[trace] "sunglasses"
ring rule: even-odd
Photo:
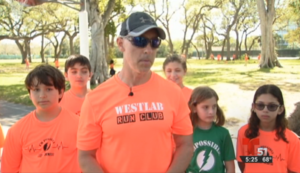
[[[264,110],[264,109],[266,106],[268,110],[272,112],[276,111],[280,105],[275,104],[271,104],[267,105],[260,103],[254,103],[254,107],[258,110]]]
[[[157,48],[159,47],[161,43],[161,39],[157,38],[150,39],[140,36],[135,37],[127,36],[125,37],[123,38],[125,38],[131,42],[132,44],[133,45],[137,47],[143,48],[147,46],[149,42],[152,48]]]

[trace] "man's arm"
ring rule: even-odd
[[[83,173],[92,173],[90,172],[97,173],[104,173],[104,172],[100,166],[97,161],[96,156],[97,149],[93,150],[86,151],[80,150],[78,150],[78,154],[79,164]]]
[[[176,146],[176,150],[174,154],[172,162],[167,172],[168,173],[181,173],[185,172],[185,171],[189,165],[191,160],[193,156],[194,149],[193,148],[193,136],[191,135],[175,135],[174,133],[174,138]]]

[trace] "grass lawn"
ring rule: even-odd
[[[220,62],[211,60],[205,60],[187,59],[188,71],[184,81],[186,85],[192,88],[202,85],[207,85],[211,86],[220,83],[229,83],[238,85],[240,89],[254,91],[259,86],[263,84],[271,83],[275,84],[288,91],[299,92],[300,74],[300,60],[280,60],[284,68],[264,69],[259,69],[257,61],[253,60],[250,60],[247,66],[244,66],[244,61],[240,60],[233,62],[232,61],[225,63],[225,61]],[[24,81],[26,76],[29,71],[25,69],[25,64],[21,64],[19,60],[0,60],[0,99],[16,103],[19,103],[27,105],[32,105],[27,92],[24,86]],[[162,65],[164,58],[157,58],[152,68],[152,70],[163,76]],[[123,59],[117,59],[116,62],[115,67],[118,72],[121,68]],[[39,64],[40,64],[39,59],[34,59],[30,65],[30,69]],[[60,68],[63,72],[64,63],[64,59],[60,59]],[[50,64],[54,66],[54,60],[50,59]]]

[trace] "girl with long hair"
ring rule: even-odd
[[[287,122],[283,97],[280,88],[275,85],[263,85],[256,90],[253,101],[251,111],[251,115],[247,125],[240,128],[237,141],[237,156],[236,156],[240,170],[244,173],[250,172],[253,173],[257,172],[262,173],[285,173],[300,172],[300,167],[299,163],[300,159],[300,142],[296,135],[292,131],[287,128]]]
[[[186,172],[189,173],[203,172],[208,173],[234,173],[235,171],[234,161],[235,157],[234,150],[231,138],[229,132],[226,128],[222,127],[225,122],[225,118],[224,114],[222,110],[218,104],[219,99],[217,94],[214,90],[209,87],[198,87],[194,89],[190,101],[189,99],[190,116],[194,129],[193,137],[194,147],[194,154],[191,162]]]

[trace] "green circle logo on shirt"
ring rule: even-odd
[[[212,150],[202,150],[197,156],[197,164],[200,170],[199,171],[199,172],[204,171],[208,171],[213,168],[213,167],[215,163],[215,158],[213,154],[212,155]]]

